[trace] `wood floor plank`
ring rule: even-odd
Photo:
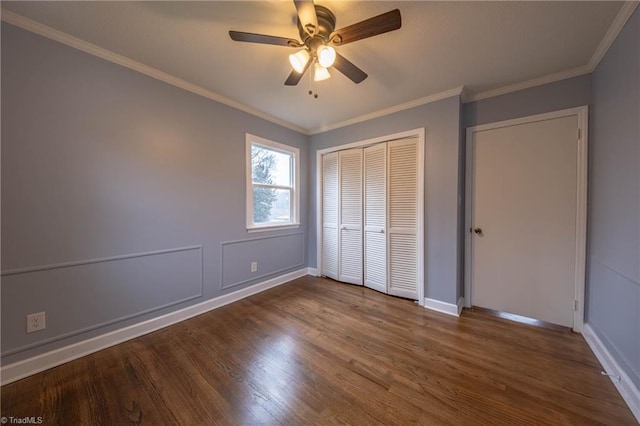
[[[187,425],[197,424],[230,425],[274,425],[341,424],[362,425],[453,424],[522,425],[559,424],[594,425],[601,424],[630,425],[637,423],[610,381],[600,374],[601,367],[581,336],[570,332],[513,322],[479,311],[465,310],[460,319],[430,311],[407,300],[387,296],[369,289],[313,277],[305,277],[175,325],[82,358],[3,387],[0,391],[3,417],[43,416],[44,424]]]

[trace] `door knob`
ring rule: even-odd
[[[482,229],[480,228],[476,228],[472,231],[475,233],[479,235],[482,234]]]

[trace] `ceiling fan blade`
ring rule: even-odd
[[[312,36],[318,32],[318,27],[317,16],[314,4],[312,0],[293,0],[297,11],[298,17],[303,29]]]
[[[296,40],[283,37],[272,36],[252,33],[233,31],[229,31],[229,34],[232,40],[236,41],[265,44],[285,46],[290,47],[300,47],[304,45]]]
[[[352,63],[343,56],[336,52],[336,58],[333,67],[335,68],[357,84],[365,80],[368,76],[365,72]]]
[[[330,36],[330,40],[336,45],[342,45],[395,30],[401,28],[401,15],[399,10],[397,9],[385,13],[335,31]]]
[[[304,75],[310,66],[312,61],[313,60],[309,60],[301,73],[296,72],[298,71],[293,70],[285,82],[286,87],[287,86],[293,86],[297,85]]]

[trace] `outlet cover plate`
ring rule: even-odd
[[[26,333],[30,333],[46,329],[46,321],[45,312],[38,312],[40,313],[35,313],[27,315],[26,320],[27,321],[26,326]]]

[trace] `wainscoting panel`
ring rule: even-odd
[[[202,245],[152,252],[135,254],[2,272],[2,356],[8,355],[85,332],[117,322],[203,296],[203,262]],[[46,312],[46,329],[26,335],[26,314]]]
[[[301,268],[304,264],[304,233],[262,237],[238,241],[223,242],[221,250],[221,269],[222,273],[221,280],[221,288],[226,289],[241,285],[254,280],[295,268]],[[257,268],[256,272],[251,272],[251,262],[257,262]]]

